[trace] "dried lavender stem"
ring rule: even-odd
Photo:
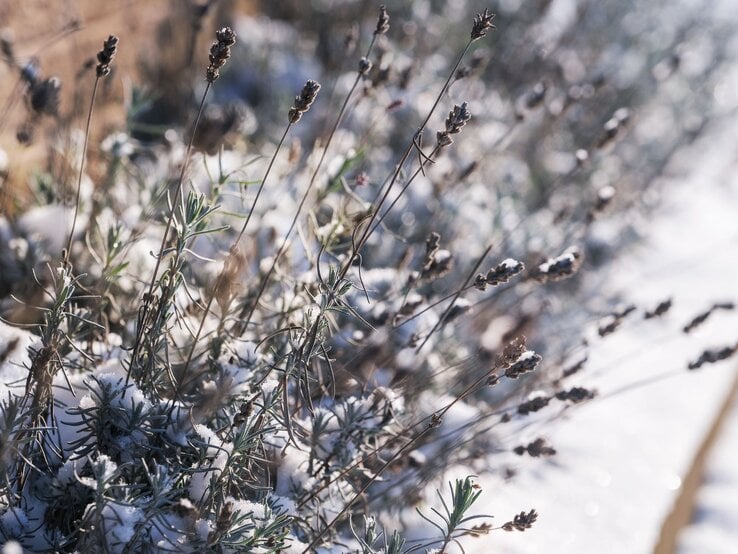
[[[423,170],[424,165],[421,163],[410,178],[408,179],[406,183],[395,198],[370,230],[367,236],[369,236],[374,233],[397,203],[415,179]],[[438,146],[436,146],[427,157],[431,161],[438,153],[442,149]]]
[[[183,186],[184,175],[187,169],[198,125],[202,115],[207,96],[213,83],[208,81],[200,102],[191,136],[186,150],[175,193],[169,213],[152,276],[143,303],[143,311],[140,317],[140,324],[137,332],[133,350],[131,354],[125,385],[129,384],[130,375],[131,371],[137,360],[146,321],[153,296],[153,293],[160,264],[164,253],[169,232],[172,226],[176,205],[180,199]]]
[[[441,90],[437,96],[430,110],[416,132],[412,140],[403,154],[384,193],[380,188],[372,204],[373,208],[371,216],[359,241],[349,257],[346,264],[342,269],[336,282],[336,286],[345,277],[357,256],[367,241],[373,229],[373,225],[378,213],[386,200],[399,177],[403,166],[416,146],[415,138],[421,135],[444,95],[455,73],[472,44],[475,40],[473,38],[468,41],[451,70]]]
[[[249,311],[244,319],[243,328],[247,327],[275,269],[278,262],[286,249],[288,240],[296,225],[303,208],[312,189],[318,174],[325,160],[329,147],[342,120],[349,102],[363,76],[363,72],[359,70],[352,86],[343,102],[329,135],[318,162],[300,202],[287,232],[284,237],[282,242],[266,275],[262,280],[256,296]],[[376,34],[374,34],[364,57],[368,58],[372,51],[376,40]]]
[[[352,248],[352,252],[346,263],[340,271],[337,279],[330,292],[335,294],[368,238],[378,213],[383,205],[397,180],[405,163],[416,146],[416,138],[421,135],[446,91],[461,62],[475,39],[473,35],[462,51],[447,78],[433,105],[413,137],[398,163],[390,181],[384,193],[380,190],[372,203],[373,209],[364,231],[358,243]],[[317,330],[325,313],[319,313],[311,327],[307,342],[300,346],[300,356],[305,351],[305,347],[309,345],[308,351],[311,351],[317,336]],[[381,194],[381,201],[377,201]]]
[[[63,265],[68,265],[79,209],[81,190],[81,185],[85,164],[94,105],[99,83],[101,76],[96,75],[87,116],[83,143],[82,154],[78,176],[76,192],[74,213],[71,227],[67,242],[66,248],[63,259]]]

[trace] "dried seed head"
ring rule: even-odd
[[[299,96],[296,96],[294,103],[288,114],[289,121],[293,124],[299,121],[304,113],[308,111],[310,107],[316,98],[321,86],[317,81],[312,80],[308,80],[305,84]]]
[[[224,27],[216,31],[216,40],[211,47],[209,57],[209,65],[206,71],[206,78],[209,83],[213,83],[219,76],[219,71],[230,57],[231,53],[230,49],[236,43],[236,35],[230,27]]]
[[[441,276],[450,270],[452,266],[453,257],[449,251],[444,249],[440,249],[440,235],[435,232],[431,232],[426,240],[425,247],[425,254],[422,271],[420,275],[421,279],[428,279],[432,280]]]
[[[495,369],[502,369],[510,367],[523,353],[527,351],[525,336],[518,336],[506,344],[501,354],[498,355],[495,360]]]
[[[738,344],[735,345],[727,346],[721,348],[709,349],[704,351],[697,360],[688,364],[688,370],[694,370],[700,368],[702,365],[716,363],[720,361],[725,360],[733,356],[738,350]]]
[[[574,246],[558,257],[549,259],[539,265],[532,275],[535,279],[541,282],[556,281],[564,279],[574,274],[579,269],[582,259],[581,252]]]
[[[659,317],[669,311],[672,306],[672,299],[670,298],[660,302],[653,310],[646,311],[644,315],[644,319],[651,319],[657,317]]]
[[[570,389],[556,393],[556,398],[561,401],[569,401],[573,403],[577,403],[594,398],[596,394],[595,391],[581,387],[573,387]]]
[[[701,325],[711,316],[713,312],[720,310],[733,310],[735,305],[731,302],[714,303],[709,309],[697,315],[688,323],[683,328],[683,333],[689,333],[693,330]]]
[[[545,407],[549,404],[551,398],[547,396],[536,396],[520,404],[517,409],[518,414],[523,415],[527,415],[531,413],[536,412]]]
[[[480,273],[475,276],[475,278],[473,284],[474,287],[481,291],[485,291],[487,286],[486,280],[484,275]]]
[[[509,258],[498,264],[494,269],[489,270],[485,278],[485,282],[489,285],[494,286],[508,282],[513,277],[523,271],[525,267],[523,263],[511,258]]]
[[[521,456],[527,453],[532,457],[551,456],[556,454],[556,450],[548,445],[544,438],[539,438],[525,446],[518,446],[512,450],[518,455]]]
[[[437,132],[437,146],[441,148],[450,145],[453,141],[450,135],[460,133],[461,130],[471,118],[471,114],[467,108],[467,103],[465,101],[460,105],[455,105],[453,109],[450,111],[445,123],[445,130]]]
[[[359,62],[359,73],[362,75],[366,75],[371,69],[373,64],[372,63],[368,58],[364,57],[362,57]]]
[[[431,255],[427,257],[421,274],[421,278],[431,280],[436,279],[444,275],[452,268],[453,262],[453,258],[451,252],[445,249],[439,249]]]
[[[511,379],[516,379],[522,375],[531,372],[535,370],[542,359],[542,357],[531,350],[527,350],[521,354],[516,361],[505,370],[505,376]]]
[[[449,134],[458,134],[461,130],[471,118],[471,114],[467,108],[467,103],[463,102],[460,106],[456,104],[450,112],[445,122],[446,132]]]
[[[96,74],[98,78],[106,76],[110,73],[110,66],[117,50],[118,40],[118,36],[110,35],[104,42],[103,47],[97,54],[98,65],[96,67]]]
[[[29,91],[30,106],[33,112],[39,115],[57,116],[60,100],[60,95],[61,81],[56,77],[52,77],[41,81],[36,81]]]
[[[232,519],[234,514],[233,509],[233,502],[226,502],[221,508],[218,514],[214,527],[208,535],[208,543],[215,543],[219,537],[223,536],[229,529],[232,523]]]
[[[380,12],[375,30],[373,35],[382,35],[386,33],[389,29],[389,17],[385,5],[380,5]]]
[[[474,17],[472,30],[471,33],[471,40],[473,41],[486,36],[488,29],[497,29],[492,23],[492,21],[495,17],[495,15],[485,8],[483,12],[478,14]]]
[[[505,523],[502,527],[505,531],[512,531],[517,530],[522,532],[532,527],[533,523],[537,521],[538,514],[535,510],[531,510],[527,513],[524,511],[515,516],[513,520]]]

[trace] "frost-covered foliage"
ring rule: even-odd
[[[30,331],[0,323],[0,540],[31,551],[88,552],[368,552],[444,551],[492,532],[527,530],[539,516],[533,509],[493,523],[472,507],[481,494],[469,473],[512,473],[506,464],[512,454],[549,457],[556,452],[542,437],[520,446],[527,416],[557,402],[566,406],[592,399],[595,392],[568,383],[580,368],[559,354],[575,344],[574,333],[557,337],[550,320],[569,311],[579,269],[591,258],[598,263],[618,246],[598,239],[596,222],[623,196],[622,208],[641,197],[637,183],[685,140],[680,132],[666,151],[642,130],[629,137],[636,105],[644,118],[655,117],[646,100],[672,78],[690,83],[712,78],[709,63],[681,76],[667,55],[688,39],[670,27],[664,46],[654,46],[654,67],[641,66],[607,42],[607,9],[584,1],[571,13],[538,1],[531,11],[507,2],[498,34],[491,13],[454,3],[405,2],[391,18],[385,8],[367,15],[358,2],[300,2],[300,10],[335,10],[332,19],[309,13],[320,28],[301,31],[283,2],[263,7],[268,15],[242,19],[218,32],[192,98],[170,83],[152,82],[157,95],[133,92],[127,131],[111,134],[98,146],[105,170],[94,182],[85,174],[86,135],[72,137],[67,172],[40,174],[33,185],[38,205],[22,206],[16,219],[0,218],[0,293],[4,318],[33,325]],[[98,57],[97,85],[115,65],[114,53],[135,38],[107,39]],[[50,86],[7,55],[32,98]],[[208,9],[201,6],[183,21],[197,38]],[[162,55],[160,72],[149,58],[150,74],[165,75],[172,63]],[[613,71],[613,57],[629,62]],[[650,147],[650,166],[639,158]],[[694,134],[704,122],[689,121]]]

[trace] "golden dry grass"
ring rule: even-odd
[[[95,177],[95,153],[100,139],[108,132],[123,125],[125,115],[125,102],[133,84],[141,81],[143,64],[160,54],[162,40],[160,30],[163,22],[176,31],[168,37],[169,57],[189,48],[186,42],[191,36],[187,23],[186,7],[191,3],[184,0],[27,0],[22,2],[0,1],[0,20],[4,29],[12,33],[16,58],[21,63],[37,57],[43,77],[57,76],[63,81],[59,120],[44,121],[36,131],[34,143],[22,146],[16,139],[16,131],[27,115],[23,95],[18,86],[18,71],[4,63],[0,65],[0,115],[8,109],[0,133],[0,148],[6,152],[9,161],[0,211],[12,215],[14,205],[21,202],[32,172],[46,168],[50,136],[63,140],[70,128],[83,128],[93,82],[95,55],[109,34],[119,35],[120,43],[111,77],[104,82],[96,103],[89,154],[89,171]],[[249,0],[225,0],[217,3],[206,19],[195,50],[195,62],[200,63],[207,59],[207,46],[215,26],[232,19],[239,14],[252,11],[253,2]],[[191,86],[185,75],[176,86]]]

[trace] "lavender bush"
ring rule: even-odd
[[[592,317],[576,301],[590,292],[576,276],[582,266],[603,264],[623,243],[598,236],[600,218],[644,204],[640,183],[654,181],[672,154],[706,125],[710,114],[699,102],[670,123],[681,130],[668,145],[641,131],[638,122],[667,116],[648,99],[678,94],[685,84],[710,82],[718,62],[703,63],[680,75],[678,53],[689,42],[688,29],[674,22],[652,51],[650,64],[613,68],[616,45],[601,18],[621,14],[614,2],[597,11],[589,1],[580,3],[572,26],[558,26],[544,1],[527,10],[508,4],[498,23],[491,11],[417,1],[367,14],[356,2],[343,3],[330,18],[320,16],[330,3],[315,2],[304,8],[318,27],[303,30],[286,2],[264,6],[264,15],[217,29],[205,67],[175,88],[164,80],[173,70],[163,30],[158,58],[146,60],[150,90],[132,93],[127,129],[109,135],[99,146],[106,171],[93,183],[84,170],[97,93],[134,37],[108,37],[98,54],[85,129],[62,154],[69,171],[39,173],[31,185],[37,202],[17,207],[18,217],[0,217],[0,292],[4,317],[18,325],[0,324],[0,539],[38,552],[446,552],[494,533],[526,531],[539,516],[529,505],[492,519],[478,511],[481,492],[471,475],[509,470],[498,462],[502,453],[548,458],[557,452],[543,437],[523,444],[516,431],[533,412],[590,401],[596,393],[571,382],[582,367],[576,331]],[[35,130],[58,113],[58,83],[19,59],[9,38],[3,41],[4,59],[22,84],[29,114],[18,139],[39,140]],[[197,67],[195,45],[211,6],[193,3],[185,18],[165,21],[192,31],[186,76]],[[612,334],[633,310],[610,307],[599,334]],[[701,357],[698,366],[733,354],[734,348]],[[613,228],[626,236],[633,223],[625,218]],[[661,305],[645,315],[655,320],[669,308]],[[557,335],[562,317],[575,329]]]

